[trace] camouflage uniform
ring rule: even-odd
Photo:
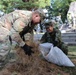
[[[5,15],[0,18],[0,61],[4,61],[6,57],[11,49],[11,44],[9,39],[9,35],[11,37],[12,41],[15,41],[20,47],[24,45],[25,43],[22,39],[19,34],[23,29],[25,27],[29,26],[29,29],[30,27],[32,31],[33,27],[31,27],[31,22],[32,12],[31,11],[17,10],[15,11]]]
[[[55,28],[54,27],[54,31],[51,33],[47,32],[42,36],[41,41],[43,43],[47,42],[52,43],[53,43],[53,45],[58,47],[66,54],[68,54],[68,49],[67,45],[62,42],[61,33],[59,29]]]
[[[29,32],[32,33],[32,31],[35,25],[32,25],[32,21],[31,23],[32,19],[32,12],[30,11],[18,10],[16,10],[8,14],[6,14],[0,18],[0,64],[2,60],[3,62],[6,58],[6,57],[11,49],[11,45],[12,45],[10,40],[14,41],[21,47],[25,45],[25,43],[22,39],[20,35],[20,33],[25,27],[26,29],[26,33],[25,34]],[[11,38],[9,38],[10,35]]]

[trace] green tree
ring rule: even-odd
[[[50,3],[50,0],[0,0],[0,10],[4,11],[4,12],[8,13],[14,10],[15,9],[22,9],[20,10],[24,9],[22,10],[28,9],[26,10],[36,9],[40,7],[40,8],[44,8],[47,4],[49,7]]]
[[[38,0],[39,7],[41,7],[50,6],[51,0]]]
[[[67,16],[66,17],[69,7],[70,3],[74,1],[76,1],[76,0],[52,0],[51,4],[53,8],[53,15],[57,16],[60,15],[61,15],[62,21],[64,22]]]

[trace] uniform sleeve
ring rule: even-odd
[[[11,37],[13,41],[17,42],[17,44],[21,47],[25,45],[25,43],[20,36],[19,33],[15,32],[16,33],[12,33]]]
[[[62,42],[61,31],[58,29],[56,29],[56,36],[55,41]]]
[[[40,40],[41,43],[45,43],[46,41],[46,33],[44,34],[43,35]]]
[[[11,29],[11,37],[13,41],[17,42],[19,46],[21,46],[21,47],[25,45],[25,42],[22,40],[22,38],[20,37],[20,34],[19,34],[25,26],[26,27],[26,23],[24,23],[24,20],[22,18],[17,19],[15,22],[13,23],[12,29]],[[25,21],[26,21],[26,20]]]

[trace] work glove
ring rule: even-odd
[[[33,52],[34,54],[34,51],[30,50],[33,48],[31,47],[26,44],[22,47],[21,47],[24,51],[26,55],[30,56]]]

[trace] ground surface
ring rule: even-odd
[[[76,75],[76,66],[74,68],[68,67],[64,67],[58,66],[52,63],[49,63],[40,56],[40,52],[38,51],[37,46],[32,50],[34,50],[34,54],[32,56],[28,57],[28,56],[24,54],[23,50],[19,49],[17,51],[18,58],[16,62],[10,63],[9,63],[0,71],[0,75]],[[69,53],[68,57],[72,60],[75,65],[76,65],[76,49],[75,45],[74,47],[72,46],[70,46],[69,49]]]

